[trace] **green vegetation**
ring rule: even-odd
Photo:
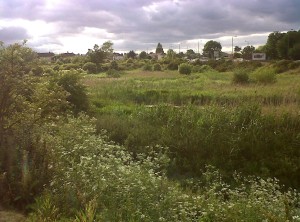
[[[198,221],[299,221],[300,213],[299,179],[300,167],[299,163],[300,129],[299,109],[300,103],[299,66],[289,61],[288,70],[278,72],[284,62],[277,62],[265,64],[250,62],[215,61],[187,63],[184,59],[178,58],[170,51],[168,56],[160,60],[135,58],[110,62],[112,44],[108,42],[89,51],[86,58],[77,57],[73,59],[62,58],[47,64],[36,59],[36,54],[24,45],[14,44],[0,49],[0,197],[1,205],[21,210],[26,213],[28,221]],[[93,75],[85,65],[93,61],[98,73]],[[180,75],[180,67],[188,66],[188,75]],[[152,71],[143,69],[148,64]],[[156,48],[163,53],[161,44]],[[179,65],[179,70],[169,70]],[[195,55],[189,51],[190,57]]]

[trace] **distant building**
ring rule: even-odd
[[[257,61],[267,60],[266,59],[266,53],[252,53],[252,60]]]
[[[125,58],[124,55],[125,54],[119,53],[113,53],[113,60],[123,60]]]
[[[38,58],[45,59],[50,61],[54,58],[55,54],[51,52],[47,52],[49,53],[38,53],[37,52]]]

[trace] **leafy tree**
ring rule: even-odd
[[[266,52],[269,59],[278,59],[279,57],[278,50],[277,45],[278,47],[278,42],[283,38],[284,34],[285,33],[276,32],[272,32],[274,33],[269,34],[268,39],[266,45]]]
[[[97,65],[94,63],[92,62],[88,62],[83,65],[83,70],[87,71],[87,73],[92,74],[98,73],[97,72]]]
[[[234,47],[234,52],[239,52],[243,49],[241,47],[237,46]]]
[[[204,46],[203,51],[204,54],[208,55],[209,58],[214,58],[214,54],[215,52],[219,52],[220,53],[222,49],[222,47],[220,43],[212,40],[208,41]]]
[[[48,166],[46,162],[47,150],[41,139],[45,125],[51,121],[55,120],[57,116],[62,115],[68,108],[66,99],[67,93],[60,87],[56,84],[52,84],[43,77],[35,76],[31,71],[38,63],[36,54],[29,48],[24,45],[14,44],[7,47],[0,44],[0,147],[0,176],[5,175],[5,178],[0,178],[0,202],[7,204],[17,204],[20,208],[33,200],[34,195],[41,191],[44,185],[49,179],[49,174]]]
[[[65,72],[61,72],[58,74],[60,74],[57,80],[57,84],[63,88],[69,94],[67,97],[67,101],[73,106],[73,110],[75,114],[79,114],[78,113],[83,111],[87,111],[89,106],[86,90],[86,87],[80,82],[82,77],[78,72],[74,71],[69,71]]]
[[[197,55],[192,49],[188,49],[186,53],[187,58],[190,59],[194,59],[198,56]]]
[[[296,60],[300,60],[300,42],[298,43],[296,43],[289,51],[289,55],[292,59]]]
[[[164,51],[161,43],[158,43],[157,47],[156,48],[156,54],[164,54]]]
[[[144,51],[143,51],[139,54],[139,58],[142,59],[147,59],[148,57],[147,53]]]
[[[113,43],[109,41],[108,41],[104,43],[103,43],[102,47],[99,47],[99,45],[95,44],[93,49],[89,49],[87,53],[87,55],[89,59],[89,61],[94,63],[98,66],[111,56],[113,52],[113,47],[112,49]]]
[[[252,58],[252,53],[254,53],[255,49],[255,47],[251,45],[252,46],[248,46],[244,47],[244,49],[242,51],[243,58],[247,60],[251,60]]]
[[[294,31],[290,31],[286,33],[285,33],[283,37],[279,40],[277,44],[277,48],[278,54],[281,59],[296,59],[297,57],[294,56],[298,53],[295,54],[296,50],[293,50],[293,47],[299,43],[300,43],[300,32]],[[291,56],[291,54],[292,50],[293,52]]]
[[[172,49],[168,49],[167,53],[165,59],[166,57],[166,60],[170,61],[174,59],[175,57],[176,59],[176,52]]]
[[[132,50],[127,53],[127,58],[130,58],[135,59],[136,57],[136,53]]]

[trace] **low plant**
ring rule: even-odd
[[[253,79],[255,81],[262,84],[270,84],[276,82],[276,72],[275,68],[269,67],[261,67],[253,72],[251,76]]]
[[[248,70],[244,69],[239,69],[234,71],[233,76],[232,82],[235,84],[245,84],[249,83],[249,77]]]
[[[160,64],[159,63],[155,63],[153,66],[153,70],[156,71],[162,71],[162,68]]]
[[[192,70],[192,66],[190,64],[186,63],[183,63],[179,65],[178,70],[180,74],[188,75],[191,74]]]

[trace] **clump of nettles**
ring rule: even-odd
[[[33,206],[33,212],[28,219],[32,221],[157,221],[191,222],[198,221],[296,221],[299,217],[299,193],[293,190],[282,192],[277,180],[256,178],[245,179],[239,175],[235,175],[236,186],[230,186],[223,181],[218,170],[208,165],[200,181],[189,181],[184,189],[176,182],[169,180],[166,175],[166,171],[169,164],[168,150],[160,146],[148,147],[148,154],[141,154],[134,157],[123,147],[107,141],[105,134],[99,136],[95,135],[95,129],[92,122],[86,116],[81,116],[77,119],[71,118],[64,124],[50,125],[45,139],[52,145],[52,159],[50,163],[54,176],[44,195],[38,198]]]

